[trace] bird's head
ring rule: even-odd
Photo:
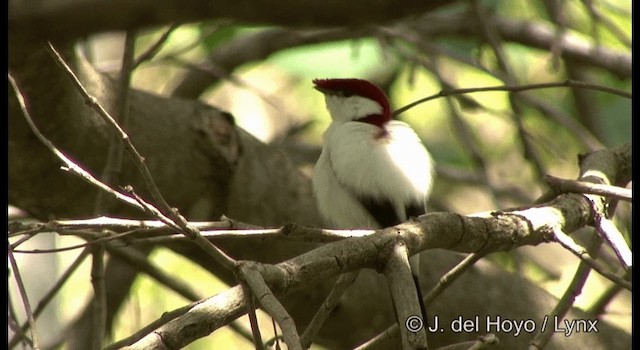
[[[357,79],[313,79],[314,88],[324,94],[327,107],[334,122],[344,123],[350,121],[358,121],[375,125],[382,128],[391,118],[391,114],[390,105],[387,97],[381,89],[367,80]]]

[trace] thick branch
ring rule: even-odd
[[[489,217],[470,217],[447,213],[432,213],[424,215],[413,221],[378,231],[372,235],[354,238],[327,244],[307,253],[276,265],[264,265],[263,276],[272,291],[277,295],[284,296],[302,287],[311,285],[314,281],[321,280],[366,267],[379,268],[386,266],[388,257],[397,245],[398,239],[406,243],[410,256],[426,249],[442,248],[464,252],[480,252],[484,253],[510,250],[523,245],[535,245],[547,242],[552,238],[553,228],[561,229],[566,232],[572,232],[593,222],[594,214],[592,206],[582,195],[566,194],[546,204],[526,209],[498,212]],[[601,158],[605,152],[615,159],[617,154],[626,154],[626,149],[631,145],[625,145],[614,151],[593,152],[594,157]],[[205,323],[198,332],[203,336],[213,331]],[[599,169],[601,174],[615,178],[619,174],[611,173],[611,169]],[[582,164],[607,164],[607,162],[591,162],[588,155]],[[189,326],[189,332],[195,332],[193,328]],[[582,173],[588,171],[582,168]]]
[[[407,1],[393,0],[377,1],[359,0],[346,2],[341,1],[291,0],[272,1],[228,0],[214,2],[206,0],[176,0],[159,2],[154,0],[132,1],[124,0],[102,1],[66,1],[42,2],[39,7],[13,1],[9,3],[9,37],[16,37],[21,40],[74,39],[98,32],[133,29],[167,24],[174,22],[190,22],[218,18],[227,18],[246,22],[292,26],[326,26],[337,25],[358,26],[376,22],[387,22],[429,11],[445,4],[456,2],[452,0],[433,0],[429,1],[413,0]],[[110,15],[117,12],[118,16]]]

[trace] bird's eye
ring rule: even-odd
[[[340,90],[340,95],[343,97],[350,97],[354,94],[350,91],[346,90],[342,90],[341,92]]]

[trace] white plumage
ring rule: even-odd
[[[365,196],[375,200],[390,201],[400,222],[408,220],[406,208],[409,204],[419,204],[424,208],[431,188],[432,180],[431,172],[433,168],[431,158],[415,133],[407,124],[399,121],[391,121],[385,124],[385,134],[378,126],[358,121],[333,122],[325,133],[325,144],[315,168],[313,180],[315,193],[320,212],[337,228],[380,228],[380,224],[362,204],[360,199]]]
[[[314,169],[313,186],[319,209],[323,216],[336,228],[349,229],[378,228],[395,225],[405,221],[411,216],[417,216],[426,212],[426,202],[431,189],[434,169],[430,155],[414,131],[405,123],[391,119],[389,102],[384,92],[368,81],[356,79],[325,79],[314,80],[315,88],[324,93],[327,107],[333,121],[325,133],[325,141],[321,155]],[[410,258],[411,270],[420,296],[419,277],[419,254]]]

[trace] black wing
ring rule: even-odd
[[[410,204],[406,206],[406,211],[407,219],[417,217],[426,213],[426,209],[423,203],[411,203]]]
[[[382,228],[393,226],[401,223],[404,221],[395,210],[391,202],[386,200],[382,200],[370,197],[356,196],[363,206]],[[425,213],[425,207],[421,204],[415,203],[411,203],[406,206],[406,215],[407,219],[411,217],[416,217]]]
[[[379,225],[379,226],[383,228],[396,225],[400,223],[401,221],[392,204],[390,201],[376,199],[371,197],[364,197],[358,196],[357,198]]]

